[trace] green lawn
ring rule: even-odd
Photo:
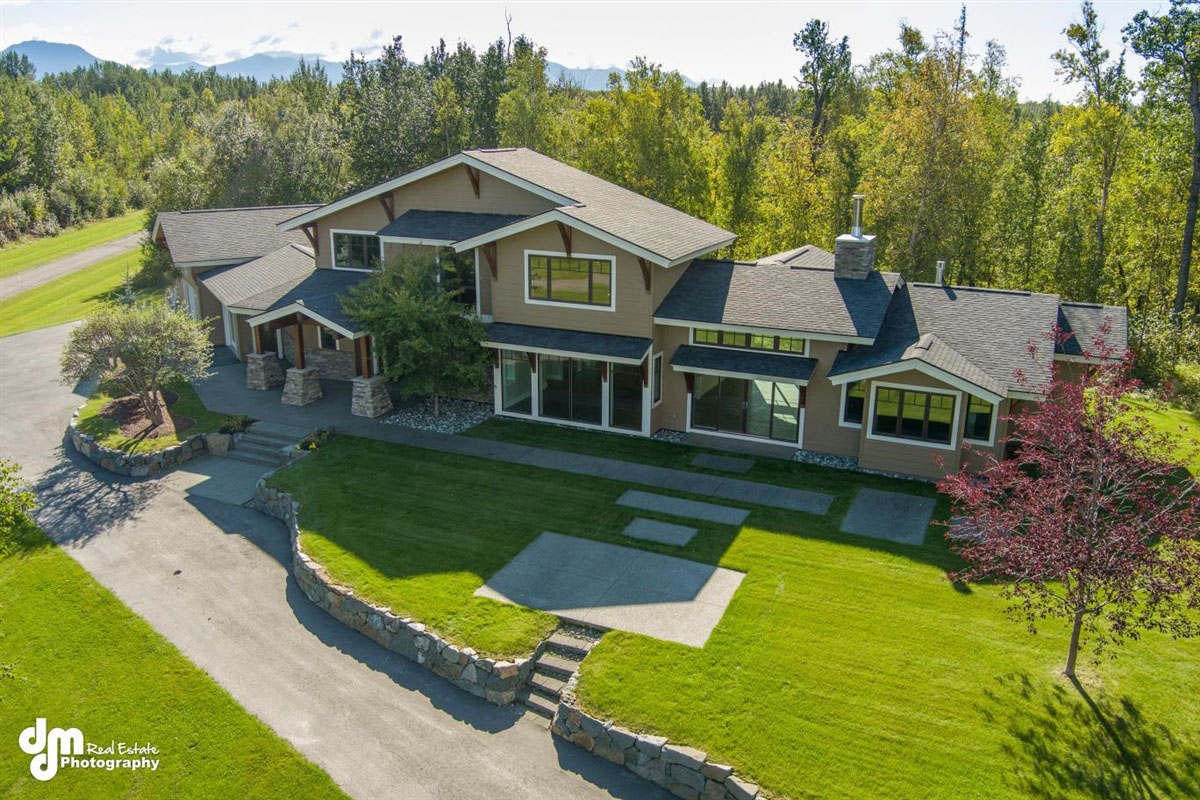
[[[833,492],[836,499],[825,517],[755,507],[742,529],[707,524],[685,549],[626,540],[619,533],[636,513],[613,503],[629,485],[612,481],[341,436],[274,479],[301,500],[303,546],[340,580],[466,644],[497,655],[524,652],[553,624],[541,614],[472,597],[473,590],[544,530],[637,546],[743,571],[747,575],[705,648],[693,648],[628,633],[610,632],[583,664],[579,697],[594,713],[707,750],[783,797],[1061,798],[1194,796],[1200,782],[1200,645],[1149,634],[1122,649],[1119,659],[1084,669],[1086,697],[1058,677],[1067,647],[1062,625],[1048,624],[1037,637],[1003,617],[1003,601],[991,587],[955,587],[944,576],[959,564],[935,529],[920,548],[840,534],[836,529],[859,485],[931,493],[930,486],[759,458],[749,478]],[[683,465],[696,452],[693,448],[537,426],[505,427],[504,436],[660,464]],[[498,439],[503,426],[496,421],[474,431]]]
[[[1160,408],[1148,398],[1128,396],[1126,402],[1138,410],[1151,424],[1155,429],[1168,433],[1183,443],[1178,449],[1180,457],[1191,457],[1190,471],[1200,477],[1200,450],[1195,449],[1200,447],[1200,417],[1188,410],[1174,405],[1167,405]]]
[[[0,248],[0,279],[57,259],[136,232],[142,228],[145,222],[145,211],[134,211],[122,216],[105,219],[72,229],[55,236],[21,241]]]
[[[115,387],[101,386],[95,391],[79,414],[77,426],[80,431],[94,436],[100,445],[133,453],[140,453],[156,451],[180,443],[179,435],[147,439],[131,439],[121,435],[116,423],[109,419],[99,416],[99,412],[115,397],[120,395],[122,391]],[[183,438],[196,434],[216,431],[230,416],[209,411],[189,383],[183,382],[170,385],[171,390],[178,394],[179,399],[170,409],[173,414],[191,418],[195,424],[182,432]]]
[[[140,265],[140,251],[136,250],[117,255],[4,300],[0,301],[0,337],[80,319],[92,314],[113,298],[124,282],[126,275],[135,275]],[[143,292],[144,297],[152,297],[161,293],[156,290]]]
[[[5,757],[0,760],[0,796],[11,798],[213,798],[345,798],[328,776],[241,707],[225,691],[32,526],[17,531],[0,531],[0,729],[3,733]],[[29,773],[29,758],[17,748],[17,735],[39,717],[45,717],[49,727],[79,727],[86,742],[147,742],[159,749],[157,771],[61,769],[50,782],[38,782]]]

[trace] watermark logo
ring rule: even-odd
[[[160,761],[149,756],[158,754],[158,749],[150,744],[130,743],[112,741],[106,744],[86,742],[79,728],[47,728],[47,719],[38,717],[34,725],[23,730],[18,739],[22,751],[31,756],[30,771],[34,778],[40,781],[48,781],[54,778],[60,768],[101,769],[109,772],[119,769],[135,770],[146,769],[157,771]]]
[[[84,751],[84,742],[82,732],[77,728],[62,729],[56,727],[47,731],[47,720],[39,717],[33,726],[25,729],[18,738],[22,751],[31,756],[30,771],[34,778],[40,781],[48,781],[56,775],[59,765],[59,759],[63,756],[82,755]]]

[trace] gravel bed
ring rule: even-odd
[[[560,624],[558,630],[578,639],[594,643],[599,641],[604,632],[593,628],[587,628],[564,622]]]
[[[650,437],[656,440],[661,441],[678,444],[683,443],[687,435],[685,432],[666,429],[660,429]]]
[[[401,409],[381,420],[382,424],[395,425],[426,431],[449,434],[457,434],[476,426],[493,415],[493,409],[490,404],[454,399],[443,398],[440,402],[441,416],[434,416],[432,398],[426,398],[417,404]]]

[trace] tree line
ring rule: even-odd
[[[947,280],[962,284],[1056,292],[1071,300],[1123,304],[1139,315],[1196,314],[1200,303],[1191,245],[1200,168],[1200,22],[1193,6],[1177,0],[1159,17],[1143,11],[1123,28],[1126,44],[1150,61],[1140,82],[1127,75],[1123,55],[1099,44],[1100,24],[1088,0],[1054,56],[1061,79],[1079,90],[1073,103],[1021,102],[1000,41],[975,42],[964,9],[945,31],[925,32],[902,23],[894,46],[854,68],[850,41],[815,19],[793,35],[798,77],[754,86],[687,85],[682,77],[641,57],[599,93],[546,79],[547,51],[523,36],[475,47],[442,43],[418,59],[409,58],[398,36],[372,61],[352,54],[339,84],[331,84],[319,66],[302,65],[291,77],[264,83],[207,72],[159,73],[106,63],[36,80],[30,65],[10,54],[0,66],[0,237],[48,233],[83,219],[141,206],[153,210],[325,201],[469,147],[527,146],[734,231],[740,237],[725,256],[751,259],[809,242],[831,250],[835,236],[848,230],[851,193],[866,193],[868,229],[878,236],[878,264],[914,280],[932,280],[937,260],[947,261]]]

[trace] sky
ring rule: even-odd
[[[452,46],[459,39],[479,47],[504,35],[506,9],[514,36],[522,32],[549,49],[549,59],[570,67],[626,66],[633,56],[643,55],[692,79],[747,84],[778,80],[794,81],[801,59],[792,46],[792,35],[814,16],[828,21],[835,36],[848,36],[856,65],[894,45],[901,19],[928,35],[953,27],[960,1],[726,2],[687,0],[682,2],[554,0],[550,2],[417,2],[342,0],[267,2],[260,0],[228,0],[137,2],[26,0],[0,0],[0,48],[28,39],[76,43],[100,58],[146,66],[191,60],[212,65],[258,52],[291,51],[342,62],[351,50],[373,56],[394,35],[403,35],[407,54],[418,59],[442,37]],[[1079,2],[968,1],[967,26],[975,52],[982,52],[985,40],[996,39],[1007,48],[1010,73],[1019,77],[1021,98],[1071,100],[1078,92],[1057,78],[1050,54],[1067,44],[1061,31],[1079,16]],[[1124,2],[1096,0],[1105,45],[1116,54],[1122,49],[1121,28],[1140,10],[1161,11],[1167,0]],[[1128,62],[1132,74],[1139,74],[1142,61],[1130,52]]]

